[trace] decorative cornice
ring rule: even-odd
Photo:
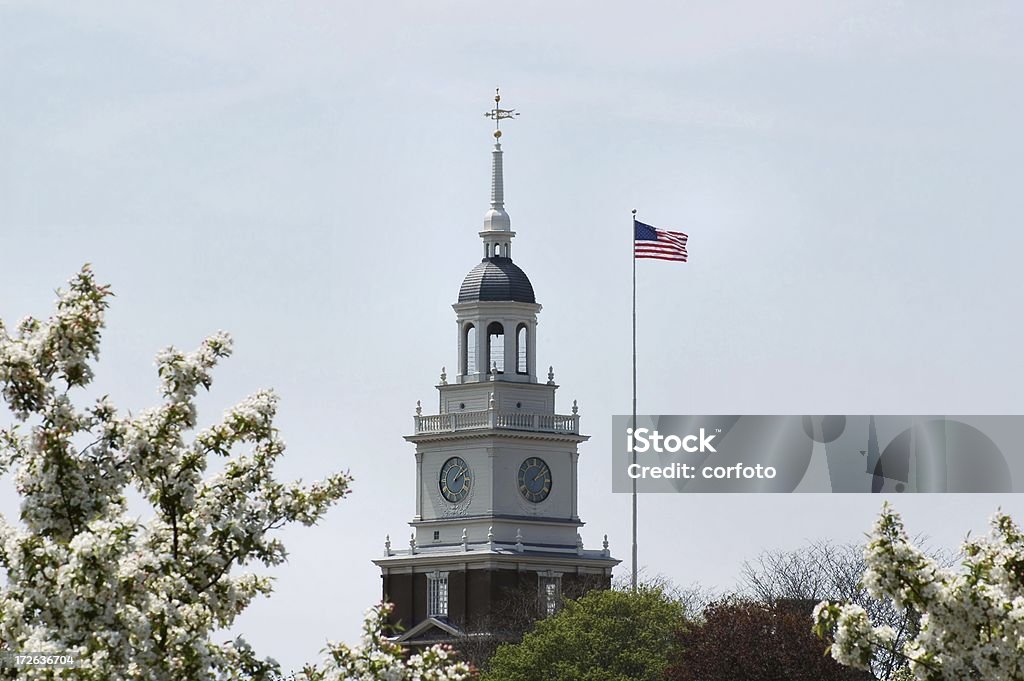
[[[611,557],[605,557],[601,551],[591,551],[579,556],[575,553],[559,554],[526,551],[522,553],[484,550],[473,550],[466,552],[459,548],[451,552],[408,555],[395,555],[391,557],[374,559],[373,563],[383,569],[410,568],[414,572],[430,572],[442,566],[448,566],[449,571],[461,569],[537,569],[540,565],[549,570],[551,565],[556,568],[566,568],[563,572],[572,572],[574,568],[611,569],[622,561]]]
[[[521,522],[535,525],[570,526],[582,527],[585,523],[578,519],[567,519],[506,514],[478,514],[473,516],[464,515],[456,517],[447,517],[430,520],[421,520],[409,522],[410,526],[417,527],[424,525],[446,524],[495,520]]]
[[[405,440],[415,443],[426,442],[472,440],[491,438],[496,438],[582,443],[590,439],[590,435],[549,433],[530,431],[519,431],[500,429],[483,429],[470,431],[452,431],[403,436]]]

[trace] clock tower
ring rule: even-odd
[[[608,586],[616,561],[609,553],[606,537],[602,549],[586,550],[579,532],[583,524],[578,513],[578,445],[589,438],[579,431],[580,416],[575,400],[569,413],[558,413],[553,370],[537,377],[537,323],[541,309],[527,274],[513,262],[511,222],[504,208],[500,121],[519,114],[500,107],[500,95],[495,95],[495,108],[486,114],[495,120],[491,201],[480,233],[484,257],[464,278],[454,307],[458,360],[451,377],[442,369],[438,390],[438,414],[427,414],[417,402],[413,433],[404,438],[415,445],[416,485],[413,530],[407,546],[400,550],[386,540],[384,555],[373,562],[382,570],[383,597],[394,604],[391,621],[404,629],[399,639],[413,646],[442,640],[455,643],[466,634],[489,634],[509,598],[535,597],[539,615],[555,611],[563,592],[577,594],[588,588]]]

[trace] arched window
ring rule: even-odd
[[[462,374],[467,375],[478,373],[477,364],[477,332],[474,324],[468,324],[464,327],[463,338],[463,359]]]
[[[526,324],[519,324],[517,328],[516,339],[517,361],[517,374],[528,374],[528,333]]]
[[[491,367],[495,367],[498,373],[504,373],[504,330],[502,324],[498,322],[493,322],[487,327],[488,339],[488,372]]]

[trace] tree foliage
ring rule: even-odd
[[[817,633],[832,639],[832,657],[844,664],[865,669],[878,649],[891,650],[907,658],[912,678],[922,681],[962,681],[970,678],[991,681],[1024,681],[1024,536],[1009,516],[1000,512],[993,516],[988,536],[964,542],[960,568],[945,567],[912,543],[898,514],[886,503],[873,530],[865,554],[864,585],[874,598],[889,600],[895,608],[910,608],[919,618],[919,630],[912,639],[901,645],[890,626],[873,621],[869,613],[857,604],[822,601],[815,610]]]
[[[231,354],[232,340],[222,332],[205,339],[194,353],[168,348],[156,356],[162,402],[135,415],[121,413],[106,396],[82,408],[75,404],[90,384],[111,292],[85,267],[59,295],[55,313],[48,320],[24,319],[11,333],[0,323],[0,390],[17,423],[0,434],[0,473],[13,469],[21,500],[20,525],[0,518],[0,566],[7,580],[0,590],[0,645],[14,651],[73,654],[81,665],[59,678],[104,679],[152,679],[265,678],[278,667],[273,660],[259,658],[242,638],[220,644],[210,637],[217,630],[229,627],[255,597],[271,593],[270,578],[239,570],[253,564],[275,566],[285,560],[286,550],[274,531],[290,523],[314,524],[348,491],[349,477],[341,472],[309,484],[277,481],[273,468],[286,449],[273,424],[278,400],[270,390],[260,390],[227,411],[217,423],[197,431],[196,391],[210,388],[214,365]],[[9,678],[57,678],[59,671],[26,668],[0,671]],[[136,490],[152,509],[146,521],[128,511],[128,491]],[[219,473],[206,474],[210,459],[220,459]]]
[[[777,601],[771,604],[736,598],[728,598],[711,604],[703,611],[703,621],[680,631],[677,640],[677,653],[665,677],[666,681],[793,681],[853,681],[875,677],[842,666],[826,656],[826,645],[811,632],[810,611],[814,604],[803,601]]]
[[[874,598],[868,591],[861,578],[866,566],[863,544],[835,544],[826,540],[814,542],[792,551],[765,551],[758,558],[743,564],[741,585],[744,592],[766,604],[805,602],[817,602],[827,600],[854,603],[864,608],[874,622],[892,627],[898,648],[911,639],[916,632],[916,618],[905,608],[896,608],[890,600]],[[906,666],[903,656],[886,649],[877,649],[871,663],[872,671],[878,679],[892,680],[900,669]]]
[[[684,624],[684,607],[657,588],[642,587],[635,593],[617,590],[593,590],[576,600],[568,600],[559,612],[538,622],[518,644],[505,644],[498,649],[482,679],[486,681],[513,680],[521,681],[654,681],[660,678],[676,651],[675,630]]]

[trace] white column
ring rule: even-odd
[[[477,323],[477,370],[480,375],[480,380],[487,380],[490,369],[490,361],[488,351],[488,336],[487,327],[489,322],[484,319],[479,319]]]
[[[417,469],[416,502],[416,515],[414,520],[422,520],[423,514],[423,496],[422,492],[424,483],[423,478],[423,455],[420,451],[415,454]]]
[[[496,464],[496,459],[497,453],[493,447],[487,449],[488,463],[489,468],[487,484],[489,501],[486,513],[491,516],[495,511],[495,498],[496,494],[495,489],[496,485],[495,482],[497,477]]]
[[[504,370],[506,374],[514,375],[516,372],[517,364],[516,341],[516,328],[517,324],[516,320],[503,320],[502,323],[505,330],[505,337],[504,358],[505,366]]]
[[[463,320],[456,319],[457,335],[457,347],[458,351],[456,368],[457,382],[462,383],[464,379],[465,370],[464,363],[464,359],[466,356],[464,344],[464,331],[463,333],[464,324]]]
[[[578,501],[578,458],[579,454],[576,450],[570,453],[571,461],[571,512],[570,519],[574,520],[578,519],[578,509],[577,505]]]
[[[530,321],[527,327],[527,367],[528,373],[535,381],[537,376],[536,365],[536,322]]]

